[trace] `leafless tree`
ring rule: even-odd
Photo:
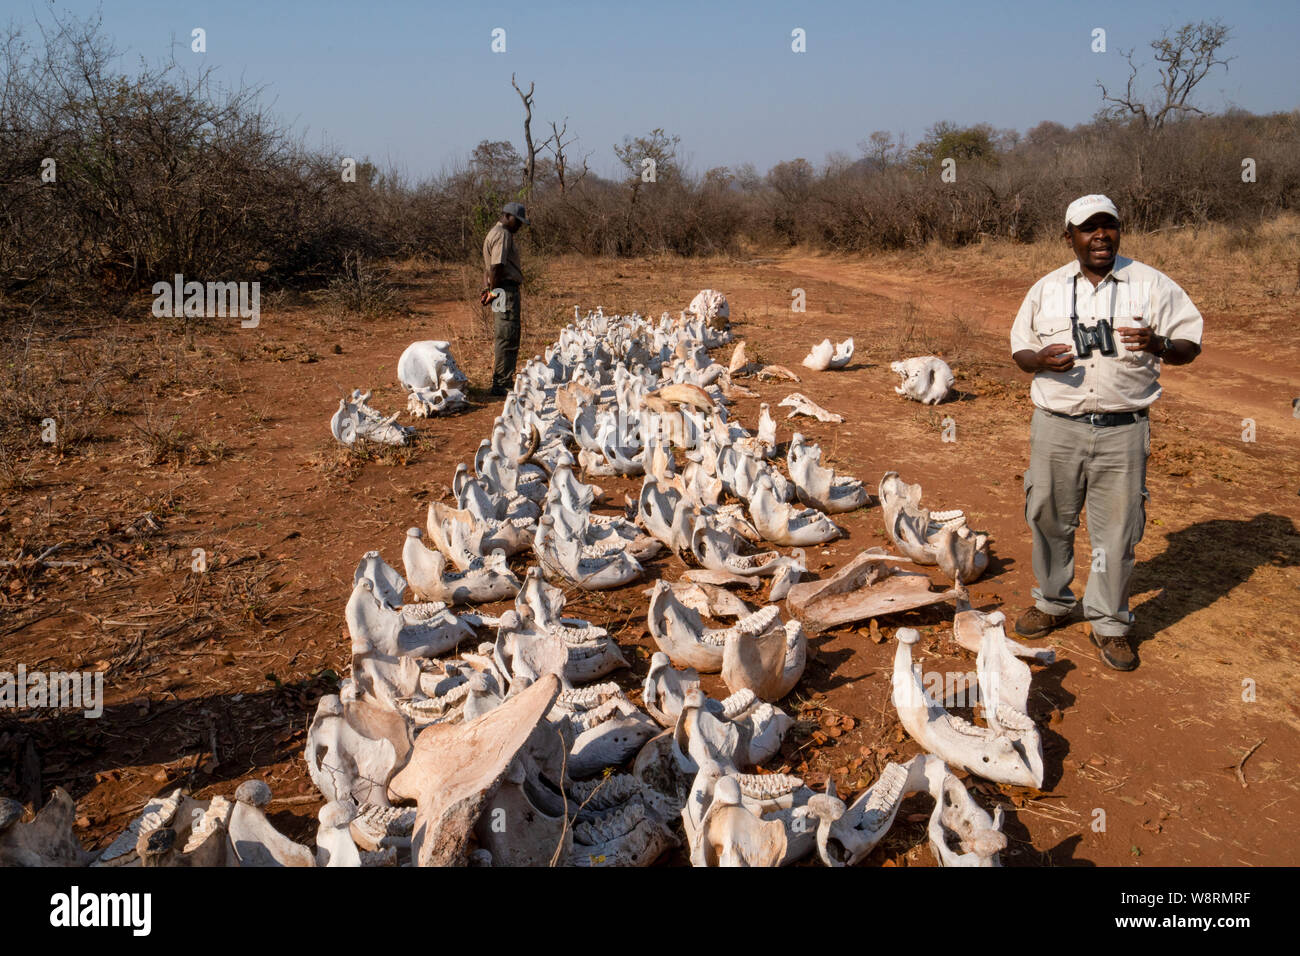
[[[1137,87],[1140,69],[1133,61],[1133,49],[1125,55],[1131,71],[1123,95],[1111,96],[1105,85],[1099,82],[1106,114],[1114,117],[1131,116],[1137,118],[1144,130],[1158,133],[1169,119],[1189,113],[1203,114],[1202,110],[1187,102],[1197,85],[1205,78],[1214,66],[1225,66],[1235,57],[1220,58],[1219,51],[1230,38],[1231,29],[1219,20],[1185,24],[1171,35],[1168,29],[1150,43],[1156,62],[1160,64],[1159,73],[1160,79],[1155,100],[1145,103]]]
[[[562,126],[557,128],[555,121],[550,121],[552,135],[540,145],[553,154],[556,175],[560,189],[561,195],[565,195],[568,187],[578,185],[589,171],[587,163],[590,153],[582,158],[581,170],[570,184],[567,179],[569,168],[566,148],[577,140],[576,136],[567,140],[563,139],[567,134],[567,116]]]
[[[526,148],[526,155],[525,178],[527,191],[531,193],[534,182],[536,166],[536,149],[531,134],[532,105],[533,101],[534,83],[530,82],[529,91],[525,94],[515,80],[515,74],[512,73],[512,85],[520,97],[525,110],[524,133]]]

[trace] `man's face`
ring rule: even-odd
[[[506,229],[512,233],[517,232],[522,224],[521,221],[511,214],[505,213],[503,216],[503,222]]]
[[[1111,270],[1119,248],[1120,238],[1120,223],[1115,217],[1107,213],[1097,213],[1078,226],[1071,225],[1067,231],[1073,250],[1080,263],[1091,271],[1104,274]]]

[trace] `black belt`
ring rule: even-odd
[[[1089,413],[1078,415],[1069,415],[1048,411],[1052,415],[1074,421],[1084,422],[1097,427],[1106,427],[1128,425],[1148,416],[1148,411],[1144,409],[1127,412]]]

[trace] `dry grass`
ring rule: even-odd
[[[1213,224],[1123,234],[1121,252],[1170,275],[1205,309],[1246,313],[1265,320],[1267,328],[1277,326],[1300,288],[1300,214],[1289,211],[1263,223]],[[934,242],[917,251],[880,254],[879,259],[914,265],[919,261],[928,270],[979,279],[1014,280],[1028,284],[1069,260],[1070,253],[1063,238],[1045,238],[1028,244],[989,237],[978,244],[953,249]]]

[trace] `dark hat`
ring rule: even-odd
[[[502,212],[513,216],[525,225],[531,225],[530,221],[526,216],[525,206],[517,202],[508,202],[502,208]]]

